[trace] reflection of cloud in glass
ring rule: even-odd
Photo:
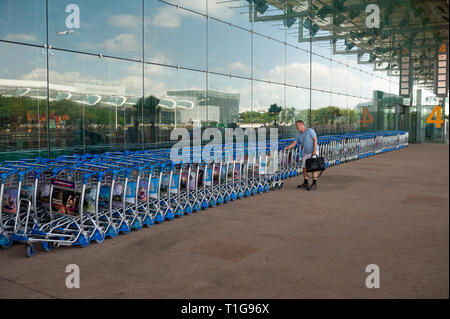
[[[229,69],[232,71],[239,71],[246,72],[250,72],[250,66],[246,65],[240,61],[235,61],[237,62],[232,63],[229,65]]]
[[[181,25],[180,18],[179,14],[180,10],[174,7],[170,6],[166,7],[165,7],[158,9],[158,13],[151,19],[151,23],[152,25],[162,27],[177,28]]]
[[[38,40],[36,37],[36,36],[30,34],[20,33],[15,34],[13,33],[8,33],[10,34],[6,34],[4,38],[7,40],[11,41],[24,42],[38,42]]]
[[[79,44],[79,49],[89,51],[96,50],[100,52],[106,52],[104,51],[116,53],[125,52],[135,52],[140,48],[141,44],[139,39],[137,35],[132,33],[124,33],[116,36],[116,37],[108,39],[102,42],[96,43],[90,43],[86,42]]]
[[[141,17],[129,14],[121,14],[117,15],[113,15],[108,18],[108,23],[114,27],[132,29],[137,29],[142,26],[141,25]]]

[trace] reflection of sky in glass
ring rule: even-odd
[[[45,43],[45,0],[15,1],[6,1],[2,0],[0,3],[0,38],[6,40],[36,44],[41,44]]]
[[[253,60],[251,54],[251,37],[249,32],[209,19],[207,37],[205,17],[158,1],[145,1],[144,10],[145,59],[152,62],[205,70],[207,63],[211,71],[251,78],[251,60],[255,78],[305,87],[309,87],[309,56],[307,52],[290,47],[285,48],[281,43],[255,34],[253,40]],[[108,1],[104,0],[91,1],[87,0],[69,1],[49,0],[49,42],[54,47],[96,53],[140,60],[142,52],[142,17],[140,0]],[[50,59],[50,81],[64,85],[105,83],[112,87],[120,87],[124,94],[137,95],[142,93],[142,67],[139,63],[127,62],[61,52],[53,49]],[[355,66],[357,70],[313,55],[312,73],[312,88],[371,98],[374,89],[396,93],[397,85],[360,71],[372,72],[372,65],[359,65],[354,56],[331,55],[330,43],[314,44],[313,52]],[[0,39],[38,44],[45,43],[45,0],[29,1],[0,1]],[[3,44],[0,48],[0,78],[8,79],[45,80],[45,58],[40,49],[29,49]],[[210,16],[277,39],[285,41],[285,31],[279,21],[249,23],[247,1],[239,1],[231,4],[208,1],[208,12]],[[204,75],[195,76],[193,81],[180,80],[179,74],[183,72],[172,69],[146,65],[144,74],[147,92],[149,88],[158,94],[163,94],[168,90],[205,88]],[[309,92],[294,88],[303,94],[297,94],[288,88],[285,95],[284,88],[255,81],[253,87],[253,107],[259,108],[272,103],[303,108],[309,104]],[[243,95],[241,102],[243,109],[250,108],[249,94],[251,86],[249,81],[215,81],[214,86],[225,91],[239,92]],[[76,3],[80,9],[81,27],[72,33],[58,34],[67,30],[65,8],[70,3]],[[338,95],[334,98],[324,98],[320,92],[313,91],[314,100],[313,107],[325,106],[331,103],[344,107],[353,105],[353,101]],[[204,0],[168,1],[204,14],[207,9]],[[288,30],[288,43],[309,50],[309,44],[292,41],[297,23]],[[207,42],[208,46],[208,62],[206,60]],[[271,14],[278,14],[275,9]],[[298,103],[294,97],[299,96]]]

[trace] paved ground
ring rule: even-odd
[[[47,253],[40,251],[31,259],[25,257],[24,247],[19,245],[0,252],[0,298],[129,298],[400,298],[449,298],[449,145],[411,145],[407,149],[388,153],[331,168],[321,178],[318,192],[308,192],[295,188],[300,178],[288,180],[283,190],[257,196],[186,217],[85,248],[60,248]],[[81,289],[66,289],[66,264],[79,264],[81,273]],[[381,272],[381,288],[367,290],[365,267],[369,264],[378,264]]]

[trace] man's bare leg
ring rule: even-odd
[[[316,189],[317,189],[317,183],[318,173],[317,171],[312,173],[313,178],[313,182],[312,184],[308,186],[307,190]]]
[[[308,177],[307,172],[305,166],[303,169],[304,183],[301,184],[296,187],[303,188],[307,188],[308,186]]]

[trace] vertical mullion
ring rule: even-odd
[[[144,114],[144,109],[145,91],[144,87],[145,83],[144,79],[145,65],[145,41],[144,32],[145,28],[144,21],[145,23],[144,6],[144,0],[142,0],[141,3],[142,4],[141,9],[142,13],[141,11],[142,35],[142,62],[141,60],[142,73],[141,78],[142,76],[142,92],[141,111],[141,115],[142,131],[141,135],[142,139],[142,150],[146,149],[145,148],[145,138],[144,133],[145,135]]]
[[[312,6],[311,0],[309,0],[308,3],[308,13],[310,21],[309,37],[310,43],[310,58],[309,65],[310,73],[309,75],[310,79],[309,100],[309,127],[312,127],[312,24],[313,26],[312,17],[311,5]]]
[[[208,0],[205,0],[206,6],[206,17],[205,15],[206,21],[206,37],[205,41],[206,45],[205,47],[206,52],[205,53],[206,61],[205,66],[206,64],[206,82],[205,103],[206,110],[205,111],[206,122],[208,126],[209,120],[209,116],[208,112],[209,106],[209,67],[208,58],[209,60],[208,51],[208,26],[209,22],[208,13],[209,12],[208,7]]]
[[[50,127],[49,122],[50,118],[49,115],[50,111],[49,98],[49,52],[48,45],[49,41],[48,36],[48,0],[46,0],[46,43],[45,47],[46,51],[46,82],[47,96],[46,100],[47,106],[47,112],[46,116],[47,122],[47,157],[50,158]]]

